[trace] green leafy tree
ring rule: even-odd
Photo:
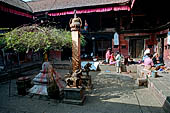
[[[31,26],[23,26],[25,27],[16,28],[13,30],[5,34],[2,41],[4,43],[5,41],[6,45],[6,48],[9,49],[13,49],[17,52],[25,52],[31,50],[35,51],[43,50],[44,52],[44,53],[51,49],[58,50],[65,46],[70,47],[70,49],[72,44],[71,33],[72,32],[61,29],[57,29],[53,27],[42,27],[35,25]],[[81,34],[81,44],[83,47],[86,43],[86,42],[83,36]]]
[[[0,48],[4,48],[2,47],[5,46],[5,39],[4,38],[0,36]]]

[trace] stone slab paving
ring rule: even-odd
[[[164,73],[160,72],[158,73],[159,77],[155,78],[149,78],[149,88],[155,96],[156,96],[160,103],[164,108],[164,110],[165,108],[167,112],[170,112],[170,98],[169,100],[170,96],[170,74],[168,73]]]
[[[148,88],[143,87],[139,87],[135,85],[135,81],[130,75],[126,74],[118,74],[111,71],[104,71],[100,72],[90,72],[92,78],[93,90],[90,92],[86,94],[86,99],[84,105],[80,106],[76,105],[66,104],[60,102],[56,100],[49,99],[46,97],[34,96],[32,97],[28,95],[26,96],[19,96],[17,95],[16,86],[16,80],[12,80],[11,97],[9,97],[9,84],[7,83],[0,83],[0,113],[165,113],[162,108],[162,107],[152,94],[148,89]],[[68,71],[60,71],[62,75]]]

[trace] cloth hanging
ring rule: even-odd
[[[114,37],[114,45],[119,45],[119,36],[117,32],[115,32]]]

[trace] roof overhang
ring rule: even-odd
[[[26,12],[22,11],[21,11],[8,7],[5,5],[0,4],[0,11],[1,11],[14,14],[16,15],[25,16],[23,17],[34,18],[32,17],[34,16],[29,13],[25,11]]]
[[[76,13],[79,14],[93,13],[96,12],[102,12],[117,11],[129,11],[132,9],[127,5],[123,6],[116,6],[108,7],[94,8],[84,9],[80,9],[76,10]],[[50,13],[47,14],[50,16],[54,16],[69,15],[74,14],[74,13],[73,9],[72,11],[58,11]]]

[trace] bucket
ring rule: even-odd
[[[31,87],[31,79],[28,77],[22,77],[18,78],[16,82],[18,93],[18,95],[23,95],[23,96],[27,94],[27,89]]]
[[[24,80],[25,84],[26,89],[27,88],[31,88],[32,86],[31,82],[31,78],[27,77],[26,76]]]
[[[151,76],[154,78],[156,78],[157,74],[157,71],[153,70],[151,73]]]

